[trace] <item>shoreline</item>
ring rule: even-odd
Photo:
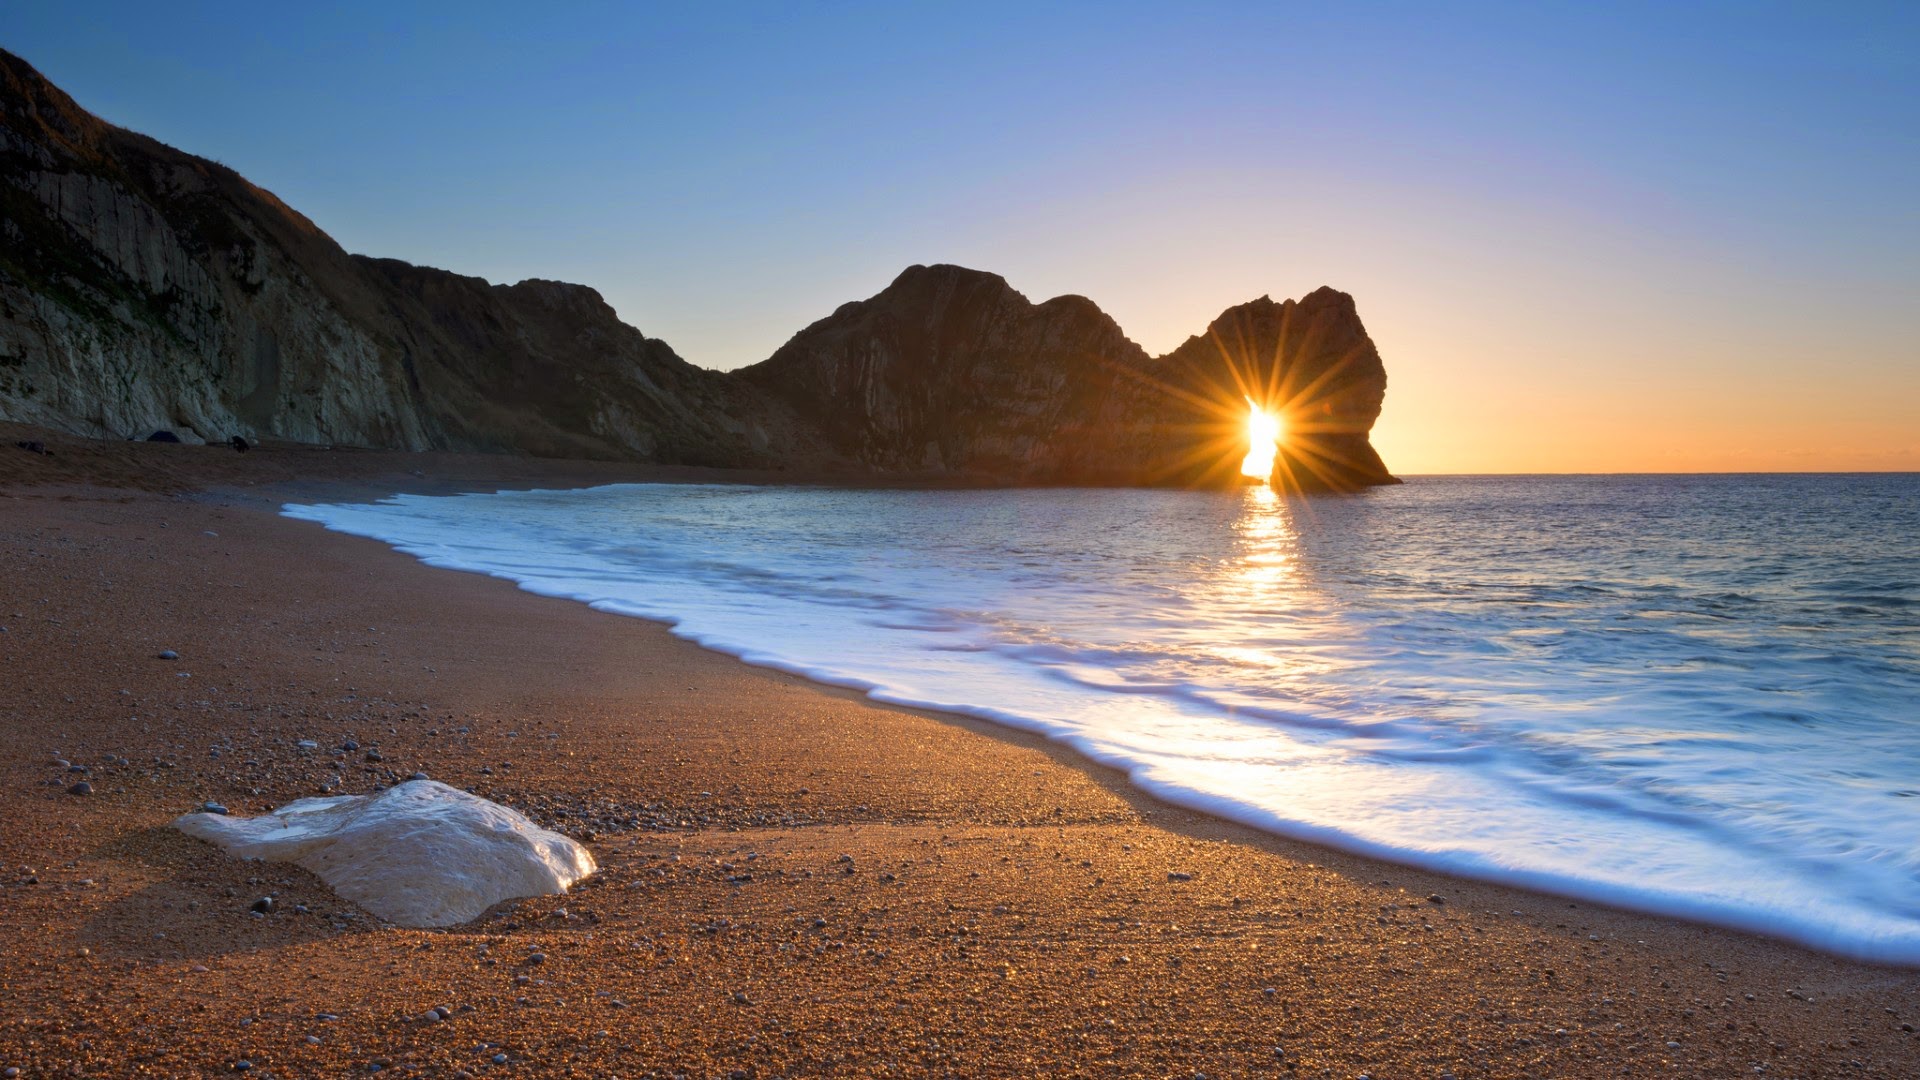
[[[1906,938],[1876,955],[1864,935],[1836,944],[1819,921],[1792,922],[1786,908],[1764,908],[1726,903],[1711,895],[1680,890],[1656,892],[1604,877],[1578,878],[1564,871],[1502,864],[1499,852],[1478,851],[1441,858],[1426,851],[1354,835],[1339,826],[1286,817],[1282,812],[1225,791],[1136,776],[1143,764],[1089,745],[1098,736],[1036,715],[959,701],[943,702],[873,680],[879,676],[832,669],[690,629],[684,616],[639,611],[632,600],[588,593],[548,591],[524,571],[460,562],[442,552],[431,561],[375,527],[340,522],[321,511],[334,504],[283,504],[280,515],[344,535],[367,539],[437,569],[504,580],[533,595],[556,598],[619,617],[641,619],[700,649],[743,664],[801,678],[818,687],[850,692],[855,700],[988,724],[993,729],[1036,735],[1062,747],[1088,767],[1110,771],[1122,784],[1156,803],[1247,828],[1257,834],[1455,880],[1476,882],[1622,912],[1748,935],[1842,960],[1895,970],[1920,972],[1920,956]],[[362,505],[419,493],[398,492],[346,505]],[[536,493],[564,490],[532,488],[499,493]]]
[[[1066,745],[986,721],[885,704],[701,648],[654,622],[525,592],[504,579],[442,573],[384,545],[278,516],[278,503],[369,491],[370,478],[339,472],[239,487],[216,478],[194,494],[0,484],[0,557],[14,596],[0,601],[0,658],[19,681],[0,701],[10,828],[0,840],[0,988],[14,1004],[0,1024],[0,1064],[32,1077],[85,1060],[115,1073],[225,1071],[242,1058],[269,1076],[413,1066],[425,1076],[488,1072],[495,1051],[547,1075],[1021,1073],[1393,1076],[1662,1075],[1908,1075],[1919,1053],[1920,973],[1847,961],[1749,935],[1416,870],[1282,838],[1162,802]],[[327,775],[358,793],[419,767],[589,841],[603,871],[569,896],[523,901],[451,932],[376,929],[295,867],[241,863],[163,828],[174,813],[216,796],[244,814],[314,793]],[[414,478],[426,488],[496,471],[504,479],[604,476],[601,468],[495,459]],[[90,766],[95,795],[66,796],[53,752]],[[475,1007],[438,1026],[412,1019],[437,1003]],[[270,890],[286,914],[252,919],[246,905]],[[383,760],[324,750],[355,735]]]

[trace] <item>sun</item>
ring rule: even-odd
[[[1283,435],[1283,425],[1280,419],[1262,408],[1248,396],[1247,401],[1249,409],[1247,424],[1248,451],[1241,464],[1241,475],[1264,480],[1271,478],[1278,451],[1278,444]]]

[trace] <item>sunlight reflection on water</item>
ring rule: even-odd
[[[1920,482],[1912,477],[1518,477],[1429,479],[1348,498],[1286,500],[1262,484],[1231,492],[1041,490],[925,492],[640,485],[589,491],[394,499],[377,506],[290,508],[290,513],[389,541],[432,562],[510,576],[530,589],[677,623],[676,632],[721,650],[898,701],[966,712],[1061,737],[1164,797],[1280,832],[1443,869],[1768,931],[1857,955],[1920,962],[1920,734]]]

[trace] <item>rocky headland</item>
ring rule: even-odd
[[[1386,372],[1349,295],[1325,288],[1284,304],[1264,298],[1233,308],[1170,355],[1151,358],[1088,298],[1064,295],[1035,305],[994,274],[948,265],[910,267],[877,296],[847,304],[800,332],[764,362],[726,373],[699,368],[622,321],[593,288],[537,279],[509,285],[347,252],[311,221],[234,171],[94,117],[17,56],[0,55],[0,419],[104,439],[140,438],[164,428],[193,443],[245,438],[384,449],[452,451],[981,482],[1211,486],[1235,484],[1245,392],[1286,413],[1292,433],[1275,480],[1307,491],[1394,482],[1367,439],[1384,397]]]

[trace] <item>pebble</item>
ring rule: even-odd
[[[84,781],[80,781],[68,788],[68,793],[78,796],[90,795],[93,790],[92,785],[88,782]]]
[[[202,812],[221,815],[225,815],[229,813],[228,808],[218,802],[212,801],[203,802]]]
[[[1427,901],[1432,904],[1439,905],[1444,905],[1447,901],[1443,895],[1435,893],[1427,895]]]
[[[179,654],[173,650],[170,649],[161,651],[157,655],[157,659],[168,660],[175,660],[179,659]]]
[[[305,1042],[310,1045],[321,1045],[321,1040],[318,1036],[312,1035],[305,1036]]]
[[[67,769],[72,767],[72,763],[66,759],[57,757],[52,760],[52,763],[56,768]]]
[[[18,1067],[9,1067],[0,1073],[0,1077],[4,1077],[9,1079],[20,1076],[20,1071]]]
[[[271,912],[274,907],[274,900],[270,895],[257,900],[250,906],[250,911],[263,914]]]
[[[296,747],[303,749],[318,749],[318,744],[316,740],[303,739],[296,742]]]
[[[234,1071],[243,1072],[250,1070],[253,1064],[248,1060],[244,1060],[236,1061],[233,1067]]]
[[[496,1065],[504,1065],[509,1061],[508,1056],[504,1053],[495,1053],[491,1059],[492,1063]]]
[[[349,739],[342,743],[340,749],[344,751],[353,751],[359,749],[359,745],[356,740]]]
[[[534,952],[529,955],[527,959],[529,964],[543,964],[547,959],[546,953],[541,952]]]
[[[1194,876],[1190,873],[1170,871],[1167,875],[1168,882],[1180,882],[1191,881]]]
[[[412,774],[410,779],[414,781],[424,781],[430,779],[427,773],[423,771],[417,771]]]

